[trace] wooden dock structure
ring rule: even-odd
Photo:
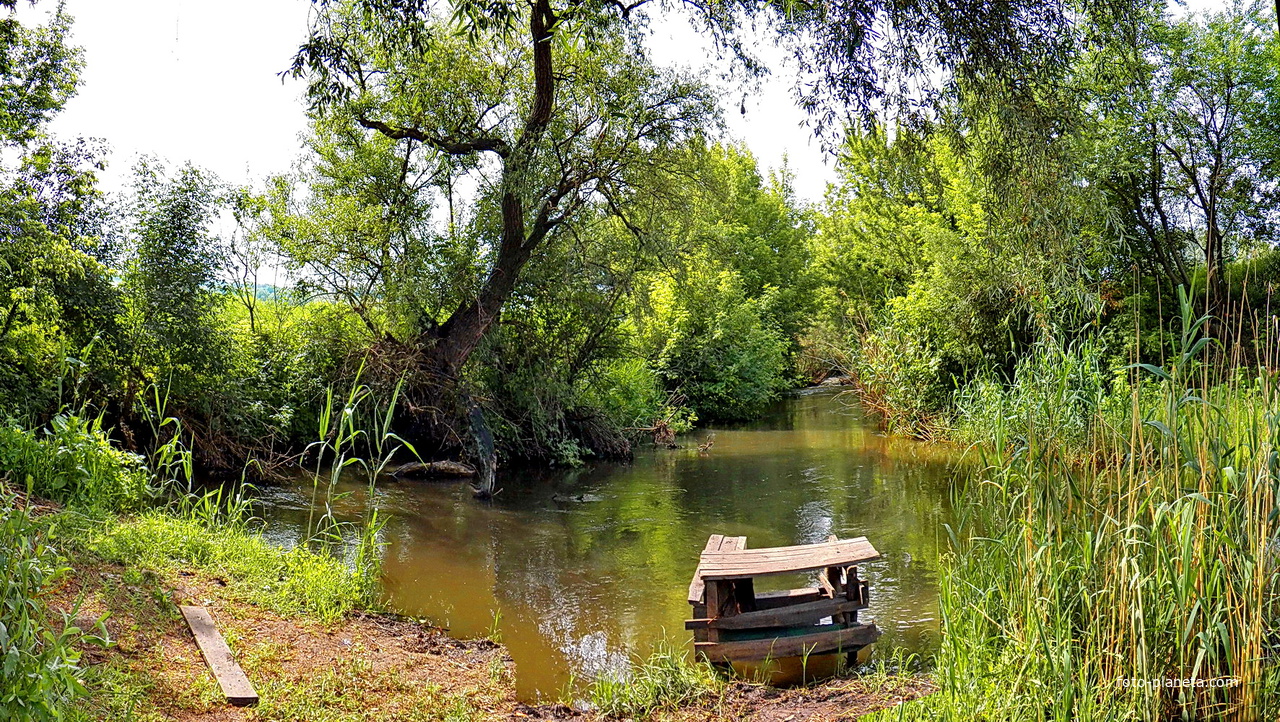
[[[858,623],[858,611],[868,606],[868,583],[858,577],[857,565],[881,558],[865,536],[841,541],[832,536],[824,543],[747,550],[745,537],[711,535],[701,555],[689,588],[688,600],[693,607],[693,618],[686,621],[686,628],[693,631],[696,651],[713,663],[743,662],[832,653],[852,654],[879,638],[880,632],[873,623]],[[758,593],[754,589],[756,577],[818,571],[818,587]]]

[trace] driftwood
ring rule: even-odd
[[[475,468],[462,462],[445,460],[446,461],[420,462],[414,462],[403,464],[388,471],[390,475],[397,478],[422,478],[427,477],[444,478],[471,478],[476,476],[477,472]]]

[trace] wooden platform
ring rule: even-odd
[[[858,577],[857,564],[879,559],[880,555],[865,537],[843,540],[830,537],[826,543],[747,550],[745,537],[712,535],[704,548],[689,587],[688,600],[693,607],[694,617],[686,621],[686,628],[693,631],[696,651],[713,662],[753,661],[831,653],[855,653],[881,636],[874,624],[858,624],[858,611],[868,607],[868,584]],[[755,594],[754,577],[821,570],[816,587]]]
[[[795,629],[780,635],[772,631],[766,636],[755,639],[724,639],[720,641],[695,643],[695,650],[713,662],[757,661],[822,654],[841,653],[851,654],[876,641],[881,634],[875,625],[869,624],[846,627],[834,624],[815,627],[811,631]]]
[[[751,578],[779,574],[811,571],[833,567],[843,567],[880,559],[880,555],[865,537],[816,544],[746,550],[744,537],[739,537],[744,543],[736,549],[728,550],[721,548],[714,551],[704,550],[700,558],[698,573],[702,581]]]

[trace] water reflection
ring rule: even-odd
[[[517,663],[517,688],[524,699],[560,695],[573,673],[580,677],[623,668],[633,656],[646,654],[664,636],[687,644],[683,621],[690,615],[685,590],[708,534],[746,535],[750,547],[815,542],[829,536],[868,536],[885,557],[863,569],[873,589],[870,614],[884,632],[878,654],[895,645],[928,655],[937,646],[937,568],[943,525],[951,516],[949,489],[959,468],[953,450],[886,437],[828,391],[788,398],[759,424],[707,431],[683,440],[684,449],[642,451],[632,464],[605,464],[565,471],[511,469],[499,476],[504,490],[490,506],[474,502],[466,485],[392,482],[379,486],[375,502],[387,517],[384,586],[390,605],[406,613],[426,617],[464,637],[499,633]],[[269,499],[273,533],[296,534],[307,500],[299,490],[282,490]],[[336,509],[355,517],[364,505],[363,490],[357,487]],[[777,579],[760,589],[790,587],[805,580]],[[695,446],[714,433],[714,446],[704,455]]]

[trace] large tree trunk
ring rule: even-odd
[[[554,108],[555,90],[551,49],[552,36],[557,20],[547,0],[536,0],[530,15],[529,31],[533,57],[534,85],[531,109],[518,140],[503,160],[501,188],[502,233],[495,263],[476,299],[462,305],[442,324],[429,332],[429,346],[427,353],[436,372],[452,380],[486,334],[514,289],[521,272],[536,248],[545,238],[551,223],[546,212],[539,213],[531,228],[526,228],[525,207],[522,193],[535,151],[547,128]]]

